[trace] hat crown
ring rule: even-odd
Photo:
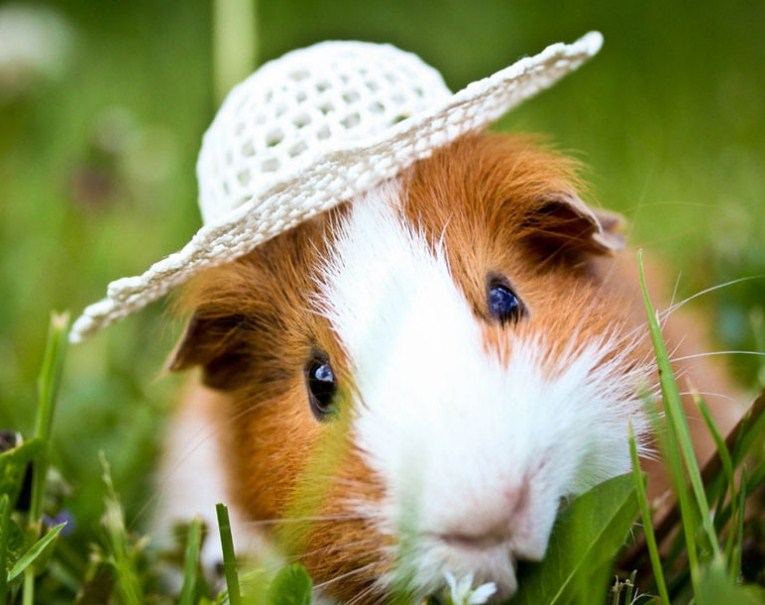
[[[254,198],[261,192],[312,161],[328,149],[336,149],[345,142],[358,142],[386,132],[394,124],[419,113],[451,95],[440,74],[415,55],[386,44],[332,41],[291,52],[264,65],[231,91],[204,137],[197,166],[199,186],[199,202],[205,224],[213,224],[228,217],[238,208]]]

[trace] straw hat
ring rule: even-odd
[[[199,199],[204,225],[183,248],[154,264],[141,275],[110,282],[106,298],[86,308],[74,325],[69,338],[75,343],[159,298],[204,269],[244,256],[263,242],[391,178],[466,133],[481,130],[521,102],[547,88],[598,52],[603,36],[592,31],[571,45],[557,43],[453,94],[438,72],[413,55],[389,45],[344,41],[325,42],[287,54],[264,65],[230,92],[204,137],[197,165]]]

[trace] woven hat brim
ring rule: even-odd
[[[119,279],[110,283],[105,298],[87,307],[73,325],[69,336],[72,342],[79,342],[103,328],[139,310],[187,281],[202,270],[239,258],[266,241],[396,175],[467,133],[481,130],[520,103],[552,85],[596,54],[602,45],[602,35],[597,32],[590,32],[572,44],[555,43],[535,56],[522,58],[510,66],[486,78],[472,83],[449,98],[418,115],[407,118],[378,136],[331,146],[305,164],[298,166],[283,179],[244,204],[220,222],[203,226],[183,248],[156,263],[141,275]]]

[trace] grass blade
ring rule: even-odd
[[[241,605],[241,595],[235,554],[234,549],[229,516],[227,508],[223,503],[216,504],[216,510],[222,549],[224,574],[228,591],[229,601],[230,605]]]
[[[754,435],[761,435],[765,427],[761,420],[765,421],[765,390],[753,402],[744,416],[726,438],[726,446],[731,455],[735,471],[740,463],[737,453],[745,442],[750,449],[756,441]],[[707,493],[710,500],[722,491],[725,476],[719,454],[715,453],[702,470],[702,479],[708,487]],[[680,519],[679,504],[676,500],[672,507],[655,527],[657,543],[661,543],[672,535]],[[624,569],[640,568],[645,562],[645,542],[631,546],[621,561]],[[765,460],[762,460],[749,476],[750,493],[762,482],[765,483]],[[724,528],[731,515],[732,506],[730,502],[722,510],[716,510],[714,521],[717,529]],[[650,415],[653,427],[659,426],[654,420],[653,412],[655,408],[652,401],[644,400],[646,407]],[[665,569],[672,562],[665,557]]]
[[[60,314],[53,313],[51,318],[43,364],[38,379],[38,405],[36,423],[35,437],[40,439],[43,444],[34,466],[30,512],[30,522],[38,523],[42,514],[42,506],[47,468],[47,452],[55,409],[55,404],[63,368],[65,354],[68,342],[69,318],[68,313]]]
[[[202,535],[202,522],[201,518],[197,516],[191,522],[189,528],[186,548],[184,560],[184,577],[183,584],[179,600],[179,605],[193,605],[193,601],[196,588],[198,566]]]
[[[705,401],[693,390],[692,396],[695,403],[699,409],[714,441],[716,445],[718,455],[722,465],[724,473],[731,491],[731,501],[734,497],[735,487],[734,479],[735,481],[733,462],[729,451],[724,439],[719,430]],[[725,490],[722,490],[723,495]]]
[[[128,538],[125,526],[123,510],[113,485],[109,465],[102,452],[101,461],[104,470],[103,479],[106,486],[105,511],[103,521],[107,533],[108,547],[109,552],[116,577],[118,590],[125,605],[142,605],[145,601],[142,586],[137,573],[134,558],[130,551]]]
[[[737,577],[740,566],[736,561],[734,546],[738,535],[738,515],[741,515],[742,522],[744,513],[742,506],[744,501],[740,502],[737,496],[733,463],[729,450],[714,420],[708,407],[695,391],[691,393],[694,401],[699,409],[716,445],[717,451],[723,470],[724,477],[727,484],[732,511],[733,522],[729,531],[723,556],[728,563],[729,572],[733,581]],[[724,485],[720,490],[716,509],[718,516],[722,511],[726,493]]]
[[[765,481],[765,460],[760,460],[748,476],[748,492],[751,493],[760,488],[760,487]]]
[[[7,602],[8,582],[7,572],[6,574],[9,535],[9,529],[11,508],[9,495],[4,493],[0,499],[0,604],[4,604]]]
[[[665,581],[662,565],[654,532],[651,513],[646,491],[643,474],[641,470],[634,433],[631,424],[629,430],[629,441],[632,463],[633,475],[635,482],[637,499],[643,524],[644,533],[654,574],[655,582],[663,605],[670,605],[670,600]],[[631,599],[625,602],[630,603]]]
[[[65,352],[68,344],[69,318],[68,313],[60,314],[53,313],[51,317],[43,363],[38,379],[38,404],[35,436],[41,441],[42,445],[33,466],[32,484],[29,520],[35,535],[39,535],[41,527],[42,506],[48,467],[48,448],[55,408],[55,404],[63,368]],[[24,578],[23,595],[23,605],[34,605],[34,576],[30,567]]]
[[[16,562],[8,573],[8,581],[12,581],[23,572],[31,567],[34,562],[52,543],[67,524],[68,523],[64,522],[53,527],[24,554]]]
[[[728,578],[721,561],[715,561],[705,571],[702,582],[701,590],[696,594],[693,602],[697,605],[762,605],[765,601],[765,590],[758,586],[737,584]]]
[[[728,557],[729,567],[729,573],[732,580],[737,579],[741,573],[744,533],[744,523],[746,515],[746,501],[749,491],[746,467],[742,472],[738,501],[734,504],[735,508],[732,513],[735,523],[731,522],[730,534],[735,537],[735,541],[731,540],[732,547]]]
[[[510,602],[514,605],[561,605],[569,603],[574,599],[581,583],[590,583],[592,589],[601,588],[593,585],[593,574],[598,575],[622,546],[625,538],[636,517],[638,510],[632,476],[627,474],[606,481],[574,500],[559,516],[550,539],[548,553],[540,563],[530,563],[524,569],[519,581],[520,590]],[[605,583],[602,588],[605,595]]]
[[[637,570],[633,570],[626,584],[626,589],[625,594],[624,603],[628,605],[632,605],[636,583]]]
[[[692,443],[680,396],[661,331],[657,315],[648,294],[641,252],[639,258],[639,271],[642,292],[649,325],[649,329],[659,371],[661,388],[668,428],[666,434],[668,459],[671,465],[680,504],[691,572],[694,587],[698,588],[700,581],[692,510],[684,482],[684,474],[680,460],[681,454],[701,518],[701,524],[716,560],[721,560],[722,558],[710,511]]]
[[[737,431],[738,437],[735,444],[732,448],[732,456],[734,467],[739,465],[750,451],[752,447],[765,432],[765,391],[763,391],[755,401],[739,424]]]

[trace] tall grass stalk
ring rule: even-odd
[[[738,528],[738,516],[743,523],[744,514],[743,501],[738,500],[735,482],[735,473],[732,458],[724,439],[717,426],[707,405],[696,392],[692,392],[693,399],[699,409],[716,445],[718,455],[723,471],[723,476],[728,489],[720,489],[717,499],[716,512],[723,511],[726,495],[728,493],[733,517],[731,528]],[[740,565],[735,563],[734,548],[737,543],[738,532],[731,529],[728,534],[724,550],[725,560],[729,562],[729,571],[731,579],[735,581]]]
[[[692,394],[694,402],[698,408],[714,440],[724,475],[725,480],[730,491],[730,498],[732,502],[735,497],[735,478],[733,462],[729,451],[724,439],[717,426],[708,407],[704,401],[694,390]],[[717,510],[721,510],[726,493],[725,489],[721,489],[718,498],[718,505]]]
[[[234,85],[250,74],[256,63],[257,0],[213,0],[213,42],[214,84],[216,99],[219,104]]]
[[[732,456],[734,467],[739,466],[755,444],[760,440],[762,435],[765,434],[765,412],[760,411],[756,414],[747,414],[744,421],[744,425],[741,430],[741,436],[736,442],[732,452]]]
[[[66,349],[68,343],[69,313],[58,314],[52,313],[43,364],[38,379],[38,403],[35,436],[41,440],[42,447],[33,464],[31,500],[29,512],[29,522],[33,530],[35,538],[40,537],[42,510],[48,466],[48,451],[56,400],[63,370]],[[23,605],[34,605],[34,571],[31,565],[25,572],[24,580]]]
[[[7,603],[8,582],[7,579],[7,554],[9,538],[9,527],[11,508],[9,495],[3,494],[0,498],[0,605]]]
[[[197,516],[191,522],[189,528],[184,563],[184,577],[183,584],[179,600],[179,605],[193,605],[197,581],[197,574],[201,544],[202,534],[202,519]]]
[[[105,527],[109,554],[115,574],[117,586],[123,605],[143,605],[145,601],[143,588],[137,572],[133,555],[130,550],[128,537],[125,526],[123,510],[115,490],[111,475],[110,467],[103,453],[101,453],[101,463],[104,470],[103,475],[103,480],[106,487],[105,510],[103,521]]]
[[[646,490],[643,474],[641,470],[636,441],[631,423],[629,429],[629,441],[633,473],[635,481],[638,502],[643,525],[643,529],[654,573],[655,581],[661,600],[661,605],[670,605],[670,601],[654,531],[651,513]],[[631,599],[625,602],[630,603]]]
[[[731,540],[731,552],[729,558],[729,572],[732,579],[737,580],[741,571],[744,536],[744,525],[746,514],[746,503],[748,492],[748,477],[746,468],[742,469],[738,498],[736,502],[732,503],[737,513],[736,524],[731,523],[730,534],[736,537]]]
[[[228,592],[228,598],[230,605],[241,605],[242,600],[235,553],[228,510],[224,504],[218,503],[216,506],[216,510],[222,549],[224,574]]]
[[[31,522],[35,523],[39,522],[42,512],[42,506],[48,466],[48,449],[55,409],[55,405],[62,373],[68,340],[69,322],[69,317],[68,313],[60,314],[54,313],[51,318],[43,364],[38,380],[38,403],[35,434],[43,443],[42,449],[38,455],[34,465],[31,500],[29,516]]]
[[[664,434],[668,461],[671,468],[681,512],[692,580],[695,589],[699,588],[700,580],[694,520],[695,515],[685,483],[686,472],[690,481],[702,528],[706,535],[707,541],[716,561],[721,562],[722,556],[701,476],[696,459],[678,388],[674,376],[656,312],[652,304],[648,293],[641,250],[639,254],[639,268],[641,287],[653,346],[659,371],[661,389],[667,421],[667,430]]]

